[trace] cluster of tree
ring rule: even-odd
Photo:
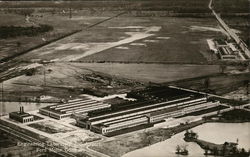
[[[240,149],[235,148],[231,150],[227,155],[225,151],[226,150],[219,151],[217,147],[215,147],[210,151],[214,152],[212,154],[217,156],[218,155],[222,156],[235,157],[249,157],[250,151],[247,152],[244,148]],[[205,151],[205,155],[209,155],[208,150],[206,145]],[[210,154],[211,156],[211,153]]]
[[[14,156],[10,153],[6,154],[8,155],[2,154],[1,157],[10,157]]]
[[[227,120],[250,120],[250,115],[248,111],[236,109],[235,110],[229,111],[222,114],[222,117]]]
[[[9,9],[5,10],[5,12],[10,13],[16,14],[24,16],[31,16],[33,12],[34,14],[35,10],[36,9],[24,8],[13,8],[15,9],[11,8],[7,8]]]
[[[35,36],[41,33],[43,33],[48,32],[53,30],[53,27],[49,25],[47,25],[41,24],[43,25],[39,25],[39,27],[35,27],[33,26],[29,27],[15,26],[1,26],[0,29],[0,38],[4,39],[9,38],[21,36]]]
[[[27,76],[31,76],[35,74],[36,70],[37,69],[34,68],[27,70],[25,74]]]
[[[249,13],[249,1],[245,0],[236,0],[238,1],[232,0],[217,0],[213,2],[215,7],[215,10],[221,13]]]

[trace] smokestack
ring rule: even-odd
[[[20,106],[20,115],[22,112],[22,106]]]
[[[22,113],[24,113],[24,107],[22,105]]]

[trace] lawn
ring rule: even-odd
[[[59,123],[49,120],[46,121],[45,121],[29,124],[28,126],[50,134],[60,133],[64,133],[74,131],[75,129],[69,127]]]

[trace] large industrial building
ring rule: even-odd
[[[105,111],[97,110],[89,112],[87,115],[79,116],[76,119],[76,124],[81,127],[88,129],[94,132],[106,135],[114,134],[118,132],[135,127],[152,125],[153,124],[163,121],[168,118],[177,117],[182,116],[189,113],[207,109],[219,106],[220,103],[209,98],[204,94],[178,89],[174,87],[154,87],[150,87],[143,90],[133,91],[127,94],[127,97],[133,98],[138,101],[134,101],[118,104],[112,104],[110,109]]]
[[[127,93],[127,98],[131,98],[135,101],[122,101],[114,103],[106,103],[94,100],[88,97],[84,97],[80,99],[70,100],[68,102],[56,104],[39,109],[40,113],[56,119],[61,119],[72,115],[76,120],[76,125],[83,128],[88,129],[94,132],[109,136],[122,133],[135,128],[143,128],[148,127],[163,121],[168,118],[173,118],[183,116],[191,113],[214,108],[221,106],[220,102],[213,99],[205,94],[193,91],[181,89],[174,87],[159,86],[155,85],[144,89],[136,90]]]
[[[66,103],[61,103],[49,106],[39,109],[39,113],[43,114],[56,119],[60,119],[64,118],[69,117],[74,113],[79,114],[87,113],[91,111],[95,111],[97,110],[99,111],[106,110],[110,109],[111,105],[94,100],[90,99],[91,98],[84,97],[84,98],[72,100],[70,100]]]

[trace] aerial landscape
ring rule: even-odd
[[[0,157],[7,157],[183,157],[250,157],[250,20],[250,0],[46,0],[42,1],[28,0],[0,0],[0,7]]]

